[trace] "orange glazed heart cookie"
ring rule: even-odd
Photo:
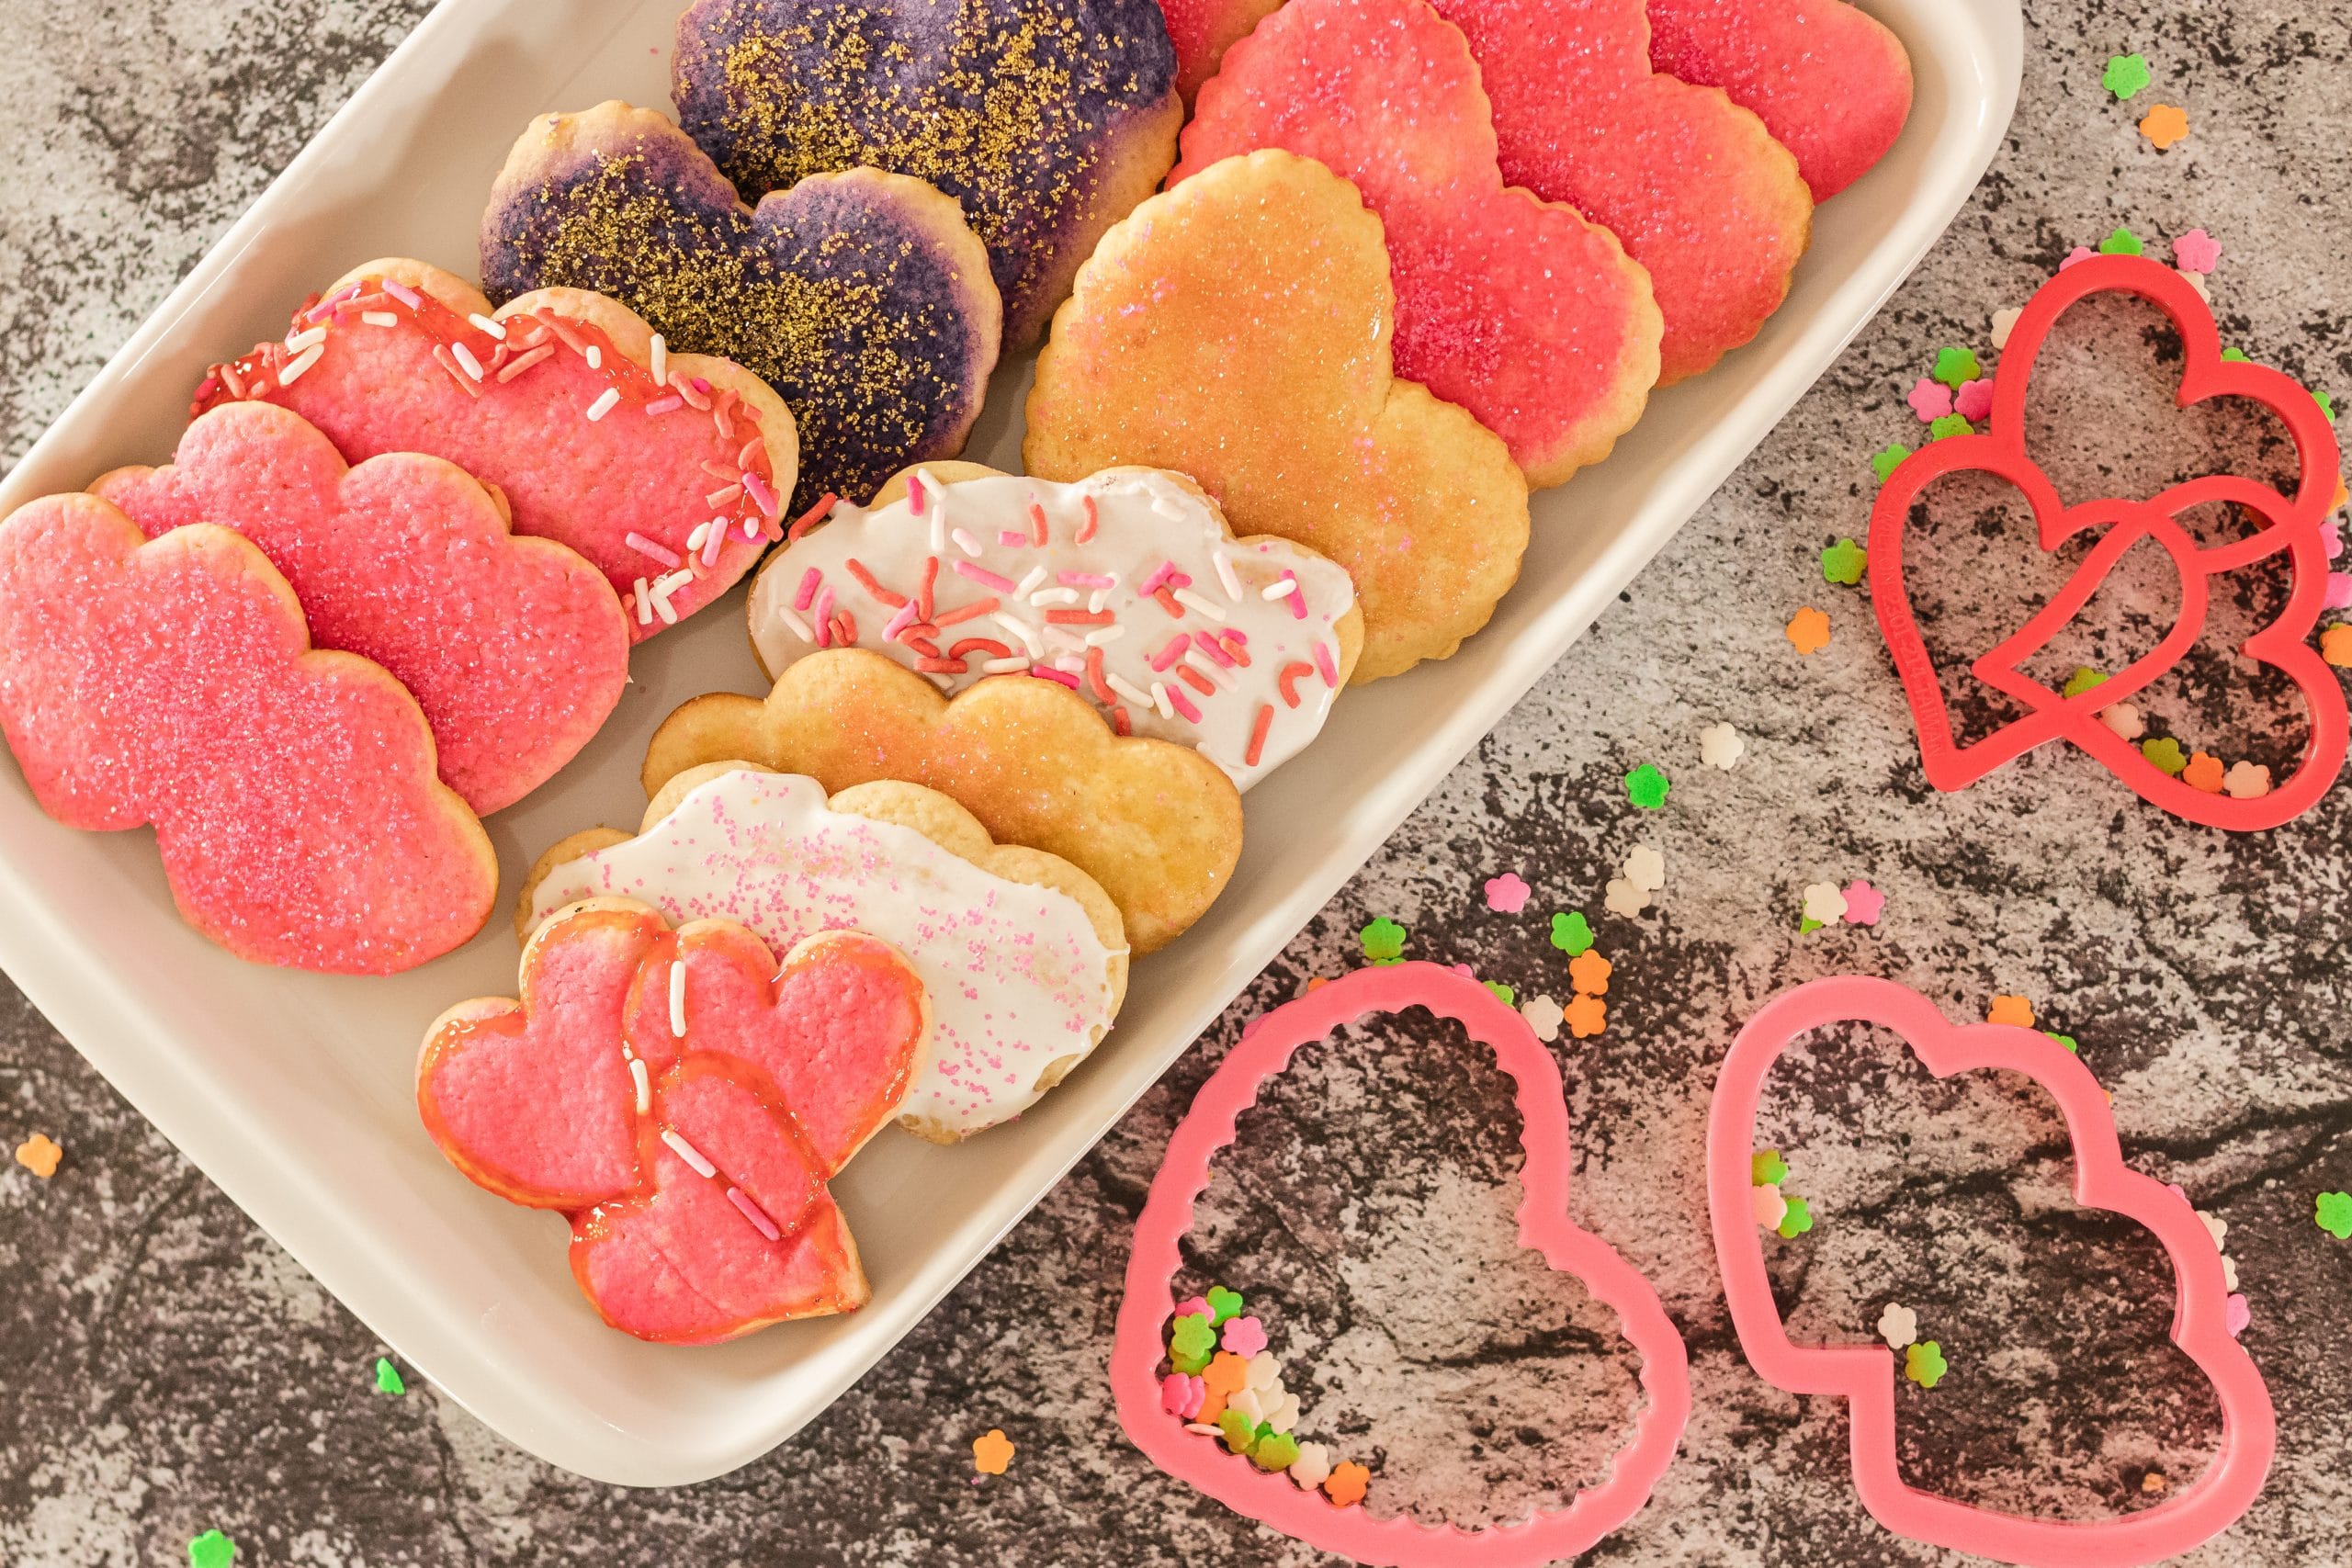
[[[1107,234],[1057,317],[1028,403],[1024,466],[1041,478],[1071,482],[1120,464],[1165,468],[1193,476],[1219,504],[1237,534],[1273,534],[1309,547],[1340,565],[1352,578],[1364,620],[1365,646],[1353,680],[1374,680],[1449,654],[1485,623],[1516,577],[1528,536],[1527,484],[1500,440],[1463,410],[1392,373],[1394,297],[1382,226],[1348,183],[1307,159],[1270,149],[1216,164],[1147,203]]]
[[[718,693],[685,703],[653,737],[641,777],[650,797],[687,769],[730,761],[814,777],[830,794],[886,778],[926,785],[964,806],[993,839],[1057,854],[1095,880],[1117,908],[1134,953],[1154,951],[1192,925],[1225,886],[1240,849],[1242,820],[1238,792],[1223,771],[1195,750],[1160,739],[1118,737],[1080,694],[1052,681],[1014,674],[989,678],[948,700],[920,675],[871,650],[846,648],[811,654],[786,668],[765,700]]]

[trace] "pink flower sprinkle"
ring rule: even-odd
[[[1844,889],[1847,909],[1844,919],[1848,924],[1872,926],[1878,924],[1885,901],[1885,895],[1862,879],[1857,879]]]
[[[1169,1414],[1189,1421],[1196,1417],[1206,1401],[1205,1382],[1202,1377],[1171,1372],[1163,1382],[1161,1391],[1163,1409]]]
[[[2331,571],[2328,575],[2324,592],[2324,607],[2329,609],[2352,608],[2352,573]]]
[[[2086,246],[2077,245],[2061,262],[2059,270],[2064,271],[2082,262],[2093,259],[2097,253]]]
[[[1965,382],[1958,390],[1952,400],[1953,411],[1973,423],[1981,423],[1990,414],[1993,399],[1993,382],[1988,377]]]
[[[2172,250],[2176,265],[2181,271],[2199,274],[2211,274],[2221,256],[2222,247],[2201,227],[2184,233],[2174,241]]]
[[[1930,423],[1953,412],[1952,393],[1948,387],[1928,378],[1920,378],[1905,400],[1921,423]]]
[[[1204,1317],[1212,1317],[1214,1313],[1204,1296],[1196,1295],[1177,1305],[1174,1310],[1174,1316],[1196,1315]]]
[[[1268,1340],[1260,1319],[1253,1314],[1230,1318],[1224,1325],[1220,1340],[1221,1348],[1247,1359],[1262,1353],[1267,1346]]]
[[[2225,1305],[2225,1327],[2233,1338],[2239,1337],[2251,1323],[2250,1305],[2246,1297],[2241,1293],[2233,1293],[2228,1297]]]
[[[1516,914],[1523,909],[1532,893],[1530,886],[1514,872],[1507,872],[1485,882],[1484,888],[1488,908],[1496,912]]]
[[[2327,558],[2333,560],[2340,557],[2343,552],[2344,545],[2340,528],[2335,519],[2330,518],[2321,522],[2319,530]]]

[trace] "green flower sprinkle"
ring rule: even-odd
[[[1826,581],[1832,583],[1852,585],[1859,583],[1866,568],[1867,551],[1850,537],[1842,537],[1820,552],[1821,570]]]
[[[2144,245],[2128,227],[2119,226],[2099,243],[2098,250],[2101,254],[2139,256],[2144,254]]]
[[[1754,1153],[1751,1157],[1751,1173],[1753,1184],[1777,1186],[1786,1180],[1789,1170],[1780,1151],[1769,1149]]]
[[[2249,362],[2249,356],[2241,349],[2233,346],[2222,348],[2220,356],[2223,362],[2239,363]]]
[[[1594,935],[1585,916],[1580,911],[1554,914],[1551,921],[1550,942],[1556,948],[1575,958],[1591,948],[1594,942]]]
[[[2185,770],[2188,761],[2176,739],[2167,737],[2145,740],[2140,748],[2148,761],[2168,775],[2177,775]]]
[[[1664,806],[1670,789],[1670,782],[1664,773],[1652,764],[1643,763],[1627,773],[1623,780],[1629,800],[1637,807],[1646,810],[1657,810]]]
[[[1807,1200],[1800,1197],[1785,1197],[1786,1211],[1778,1227],[1778,1233],[1783,1239],[1791,1239],[1814,1228],[1814,1221]]]
[[[1929,1340],[1916,1343],[1905,1348],[1905,1376],[1925,1389],[1933,1390],[1947,1372],[1948,1365],[1937,1341]]]
[[[1876,478],[1881,484],[1884,484],[1902,462],[1911,455],[1911,448],[1900,443],[1892,443],[1872,456],[1871,462]]]
[[[373,1368],[375,1387],[380,1393],[397,1396],[405,1394],[406,1385],[395,1365],[388,1359],[379,1357],[376,1360]]]
[[[2340,1240],[2352,1239],[2352,1195],[2342,1191],[2318,1193],[2315,1201],[2314,1220],[2317,1225]]]
[[[2078,667],[2069,677],[2064,687],[2064,695],[2070,699],[2080,695],[2105,682],[2109,678],[2105,673],[2086,667]]]
[[[1516,1006],[1515,990],[1510,986],[1501,982],[1485,981],[1484,986],[1506,1006]]]
[[[237,1553],[235,1541],[215,1528],[189,1540],[187,1549],[191,1568],[230,1568]]]
[[[1375,919],[1361,929],[1359,935],[1363,954],[1370,962],[1382,964],[1396,963],[1401,960],[1408,933],[1405,927],[1385,917]]]
[[[1939,349],[1931,373],[1932,378],[1956,391],[1967,382],[1981,378],[1981,366],[1973,350],[1965,346],[1949,345]]]
[[[1966,418],[1957,413],[1939,416],[1929,424],[1930,438],[1937,440],[1972,434],[1973,428]]]
[[[2128,100],[2147,87],[2153,80],[2153,73],[2145,56],[2136,53],[2112,56],[2107,62],[2100,85],[2118,100]]]

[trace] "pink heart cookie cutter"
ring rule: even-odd
[[[1476,981],[1431,964],[1414,962],[1362,968],[1273,1011],[1236,1046],[1199,1092],[1170,1141],[1136,1226],[1111,1360],[1111,1382],[1120,1419],[1130,1438],[1160,1469],[1246,1517],[1321,1550],[1382,1568],[1524,1568],[1582,1553],[1641,1510],[1673,1458],[1690,1410],[1686,1348],[1649,1282],[1605,1242],[1568,1219],[1569,1126],[1558,1068],[1522,1018]],[[1519,1240],[1618,1314],[1623,1337],[1641,1355],[1640,1381],[1648,1400],[1603,1482],[1578,1494],[1568,1506],[1497,1529],[1471,1531],[1402,1517],[1382,1520],[1358,1506],[1340,1508],[1281,1473],[1265,1472],[1168,1415],[1161,1405],[1159,1373],[1182,1237],[1192,1229],[1194,1203],[1209,1183],[1212,1157],[1235,1140],[1237,1120],[1301,1047],[1365,1016],[1416,1007],[1460,1022],[1516,1083],[1524,1154]]]
[[[2218,330],[2206,301],[2173,269],[2138,256],[2097,257],[2066,269],[2035,293],[2015,324],[1994,376],[1993,407],[1986,432],[1938,439],[1905,459],[1882,490],[1872,511],[1868,550],[1872,604],[1913,713],[1927,778],[1939,791],[1958,791],[2027,751],[2062,738],[2091,754],[2143,799],[2187,820],[2235,832],[2281,826],[2318,802],[2341,771],[2352,728],[2340,682],[2308,640],[2323,606],[2328,563],[2318,526],[2333,498],[2340,451],[2327,417],[2304,388],[2275,368],[2222,359]],[[2026,447],[2025,410],[2033,371],[2048,333],[2066,309],[2100,292],[2136,296],[2163,310],[2179,333],[2186,360],[2176,401],[2182,409],[2219,397],[2241,397],[2260,404],[2282,421],[2296,446],[2300,471],[2293,497],[2239,475],[2215,474],[2173,487],[2146,502],[2100,497],[2069,506]],[[1984,472],[2015,487],[2032,509],[2041,549],[2052,552],[2077,534],[2105,530],[2056,597],[2008,637],[1971,662],[1973,675],[2026,707],[2026,716],[1964,747],[1956,742],[1935,663],[1910,608],[1904,567],[1905,533],[1913,502],[1936,480],[1964,471]],[[2208,793],[2165,773],[2097,716],[2167,673],[2201,636],[2210,598],[2208,579],[2283,550],[2293,572],[2287,606],[2240,648],[2245,656],[2282,671],[2303,695],[2311,734],[2294,773],[2276,790],[2246,799]],[[2098,686],[2069,697],[2022,674],[2022,665],[2072,621],[2129,548],[2151,538],[2169,555],[2181,579],[2180,617],[2157,646]],[[2233,502],[2259,513],[2266,525],[2236,543],[2199,549],[2176,518],[2207,502]]]
[[[2227,1327],[2229,1296],[2218,1247],[2184,1196],[2125,1165],[2108,1099],[2088,1069],[2052,1038],[2020,1025],[1952,1023],[1918,994],[1883,979],[1838,976],[1801,985],[1766,1003],[1742,1030],[1724,1062],[1710,1109],[1707,1184],[1713,1232],[1733,1325],[1748,1363],[1769,1382],[1790,1393],[1837,1396],[1849,1402],[1851,1470],[1863,1506],[1887,1529],[1909,1539],[2030,1568],[2119,1568],[2158,1562],[2206,1541],[2241,1517],[2262,1490],[2276,1450],[2276,1416],[2261,1373]],[[2122,1214],[2154,1232],[2174,1266],[2177,1292],[2170,1338],[2211,1381],[2223,1418],[2220,1453],[2193,1484],[2149,1509],[2096,1521],[2063,1521],[2017,1516],[1914,1489],[1899,1477],[1894,1394],[1899,1375],[1893,1353],[1881,1344],[1798,1345],[1791,1341],[1774,1299],[1751,1202],[1753,1145],[1762,1085],[1776,1061],[1806,1032],[1853,1021],[1893,1030],[1939,1079],[1980,1069],[2021,1072],[2054,1097],[2070,1134],[2075,1163],[2075,1197],[2083,1205]]]

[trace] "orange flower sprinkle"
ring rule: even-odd
[[[1569,970],[1572,986],[1578,996],[1600,997],[1605,995],[1613,968],[1611,963],[1597,951],[1589,949],[1570,962]]]
[[[1324,1491],[1333,1506],[1342,1507],[1352,1506],[1362,1502],[1369,1479],[1369,1472],[1365,1467],[1353,1461],[1343,1461],[1335,1466],[1324,1483]]]
[[[972,1442],[975,1467],[982,1474],[1000,1475],[1005,1473],[1015,1450],[1015,1445],[999,1429],[991,1429]]]
[[[1986,1015],[1986,1022],[2030,1028],[2035,1025],[2035,1011],[2030,1000],[2021,995],[1999,994],[1995,997]]]
[[[1829,644],[1831,637],[1829,618],[1826,614],[1810,605],[1801,609],[1787,625],[1785,636],[1800,655],[1810,655]]]
[[[1577,995],[1564,1010],[1563,1017],[1574,1038],[1588,1038],[1600,1034],[1606,1027],[1606,1004],[1600,998],[1590,995]]]
[[[2139,123],[2140,132],[2159,151],[2165,151],[2189,134],[2189,124],[2185,110],[2176,106],[2157,103]]]
[[[2192,787],[2210,794],[2219,794],[2223,786],[2225,769],[2221,760],[2208,753],[2194,752],[2180,777]]]

